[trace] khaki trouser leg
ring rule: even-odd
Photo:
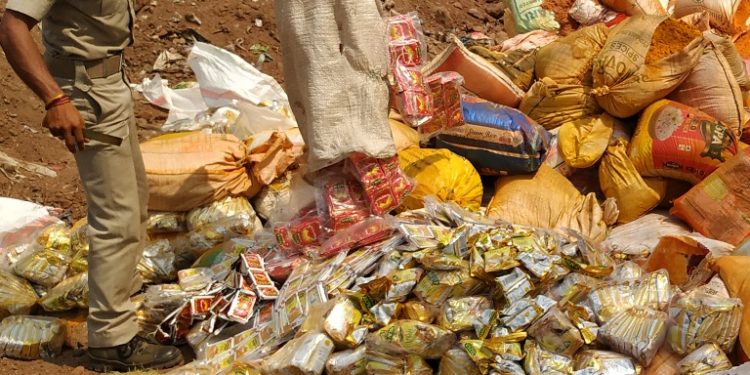
[[[61,80],[63,88],[81,112],[89,129],[123,138],[122,145],[116,146],[91,140],[83,151],[79,151],[75,156],[88,201],[88,221],[90,226],[89,277],[90,290],[88,327],[90,347],[109,347],[124,344],[131,340],[139,330],[136,319],[135,307],[130,298],[139,280],[136,267],[142,253],[145,226],[147,197],[147,183],[137,138],[130,90],[120,76],[92,80],[79,75],[72,81]]]

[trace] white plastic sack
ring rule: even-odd
[[[264,107],[244,102],[240,102],[236,104],[240,112],[240,116],[236,122],[233,134],[240,139],[246,139],[259,133],[285,130],[297,127],[296,122],[292,119],[277,111],[272,110],[268,107]]]
[[[573,4],[568,12],[571,17],[582,25],[587,26],[610,21],[617,17],[619,13],[610,9],[594,0],[576,0]]]
[[[395,155],[396,150],[391,134],[388,118],[388,89],[384,78],[388,72],[385,23],[379,14],[375,0],[297,0],[293,1],[276,1],[276,17],[284,58],[284,70],[291,106],[308,149],[308,172],[312,173],[345,159],[353,153],[365,153],[378,158],[385,158]]]
[[[44,206],[31,202],[4,197],[0,197],[0,232],[0,249],[15,244],[24,239],[28,240],[27,236],[34,231],[42,228],[53,223],[61,222],[57,218],[53,217]]]
[[[257,105],[263,103],[276,103],[283,104],[287,102],[286,94],[280,85],[271,77],[261,72],[240,57],[228,51],[206,43],[197,42],[193,47],[187,61],[189,65],[195,74],[205,101],[209,106],[214,108],[232,105],[235,100],[243,100]]]
[[[612,229],[607,238],[601,243],[601,247],[604,251],[634,256],[648,256],[658,244],[662,236],[671,235],[690,235],[691,232],[688,227],[677,219],[665,213],[651,213],[631,222]]]
[[[173,89],[168,86],[168,81],[161,78],[159,74],[156,74],[153,79],[145,78],[140,87],[136,86],[136,90],[141,91],[144,97],[152,104],[161,108],[169,110],[169,115],[164,125],[173,125],[185,122],[193,122],[196,116],[200,113],[209,109],[201,93],[201,89],[197,85],[189,88],[179,89]]]

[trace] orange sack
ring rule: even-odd
[[[736,245],[750,236],[750,185],[750,149],[746,149],[728,161],[700,183],[692,188],[688,193],[676,200],[671,213],[687,222],[697,231],[709,237]]]

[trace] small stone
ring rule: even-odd
[[[451,5],[454,5],[452,6],[458,9],[463,9],[463,5],[459,2],[455,2]]]
[[[189,22],[193,23],[200,26],[201,24],[202,26],[202,21],[194,14],[190,13],[185,16],[185,19]]]
[[[254,21],[254,25],[259,28],[262,28],[263,26],[263,20],[259,18],[256,18]]]
[[[478,9],[476,8],[472,8],[468,9],[467,13],[473,17],[478,19],[483,20],[485,19],[485,14]]]
[[[436,22],[444,26],[448,26],[451,22],[450,16],[446,8],[442,7],[436,7],[434,11],[434,17]]]

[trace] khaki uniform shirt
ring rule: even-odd
[[[132,0],[8,0],[6,8],[26,15],[42,23],[43,39],[47,54],[52,57],[87,61],[100,59],[121,53],[123,49],[132,43],[133,39],[132,28],[135,15]]]

